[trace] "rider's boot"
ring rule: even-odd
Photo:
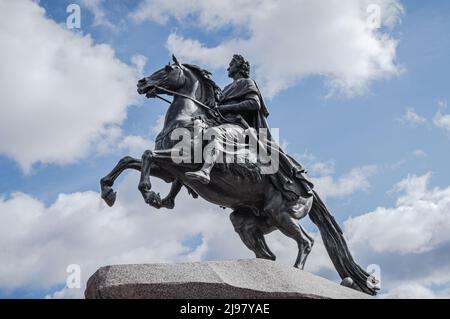
[[[214,165],[219,154],[213,141],[211,144],[206,147],[210,148],[210,152],[206,152],[205,161],[203,166],[199,171],[193,172],[186,172],[185,175],[188,179],[200,182],[205,185],[209,184],[210,180],[210,173]]]
[[[186,172],[185,174],[188,179],[201,182],[201,183],[206,185],[209,184],[210,180],[210,177],[207,171],[201,170],[200,170],[196,172]]]
[[[209,184],[210,180],[210,172],[214,164],[215,163],[209,164],[204,163],[206,164],[199,171],[193,172],[186,172],[185,175],[188,179],[198,181],[205,185]]]

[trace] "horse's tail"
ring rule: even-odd
[[[364,270],[354,261],[348,248],[341,229],[335,220],[333,216],[327,209],[325,205],[314,190],[314,198],[312,207],[309,215],[313,223],[319,228],[323,242],[330,257],[338,273],[342,279],[350,277],[357,288],[366,293],[372,295],[376,295],[377,291],[374,284],[374,278]]]

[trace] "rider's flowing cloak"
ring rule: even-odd
[[[224,88],[222,95],[219,101],[219,105],[226,105],[243,102],[254,94],[258,95],[260,107],[258,111],[251,111],[239,112],[250,127],[255,128],[259,135],[260,128],[265,128],[267,133],[267,138],[271,143],[273,148],[275,141],[273,141],[267,121],[269,113],[265,104],[261,93],[257,85],[252,79],[243,78],[233,82]],[[312,196],[313,184],[304,177],[305,170],[298,162],[287,154],[276,144],[279,153],[279,169],[277,173],[270,175],[271,181],[276,188],[281,191],[284,196],[291,198],[293,197],[289,195],[295,194],[295,197],[308,197]]]

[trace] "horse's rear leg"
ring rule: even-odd
[[[300,225],[298,222],[298,216],[294,215],[289,212],[289,205],[286,204],[281,193],[273,189],[269,189],[271,196],[270,196],[264,209],[265,214],[269,216],[272,221],[274,226],[278,228],[283,234],[295,240],[298,246],[298,254],[295,262],[294,267],[303,269],[308,256],[311,251],[313,240]],[[308,203],[304,204],[308,206]]]
[[[301,227],[296,219],[292,218],[288,212],[280,211],[276,212],[273,212],[272,217],[274,221],[275,226],[285,235],[293,239],[297,242],[298,248],[298,253],[297,258],[295,262],[294,267],[303,269],[308,256],[311,251],[312,245],[313,240]]]
[[[117,178],[124,170],[129,169],[134,169],[140,171],[141,169],[141,161],[137,159],[133,158],[129,156],[125,156],[127,157],[122,158],[109,174],[104,177],[100,180],[101,192],[101,196],[104,200],[109,206],[113,206],[115,202],[116,198],[116,192],[113,191],[112,187],[114,182]]]
[[[239,235],[244,244],[256,254],[256,258],[274,260],[277,258],[270,249],[265,241],[264,234],[268,234],[276,229],[264,218],[255,216],[253,213],[246,211],[235,211],[231,213],[230,218],[235,230]]]

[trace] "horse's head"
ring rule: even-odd
[[[150,76],[143,79],[138,82],[138,93],[145,95],[149,98],[153,98],[160,94],[165,94],[174,95],[169,91],[187,94],[197,99],[204,104],[214,107],[221,96],[221,90],[211,78],[211,73],[204,69],[192,64],[181,64],[173,54],[173,63],[167,65],[163,68],[157,71]]]
[[[155,72],[148,77],[144,78],[139,81],[137,85],[139,94],[145,94],[149,98],[155,97],[157,94],[168,93],[163,89],[167,89],[172,91],[176,91],[185,85],[186,81],[186,77],[183,70],[183,66],[179,62],[173,54],[173,64],[168,64],[163,68]]]

